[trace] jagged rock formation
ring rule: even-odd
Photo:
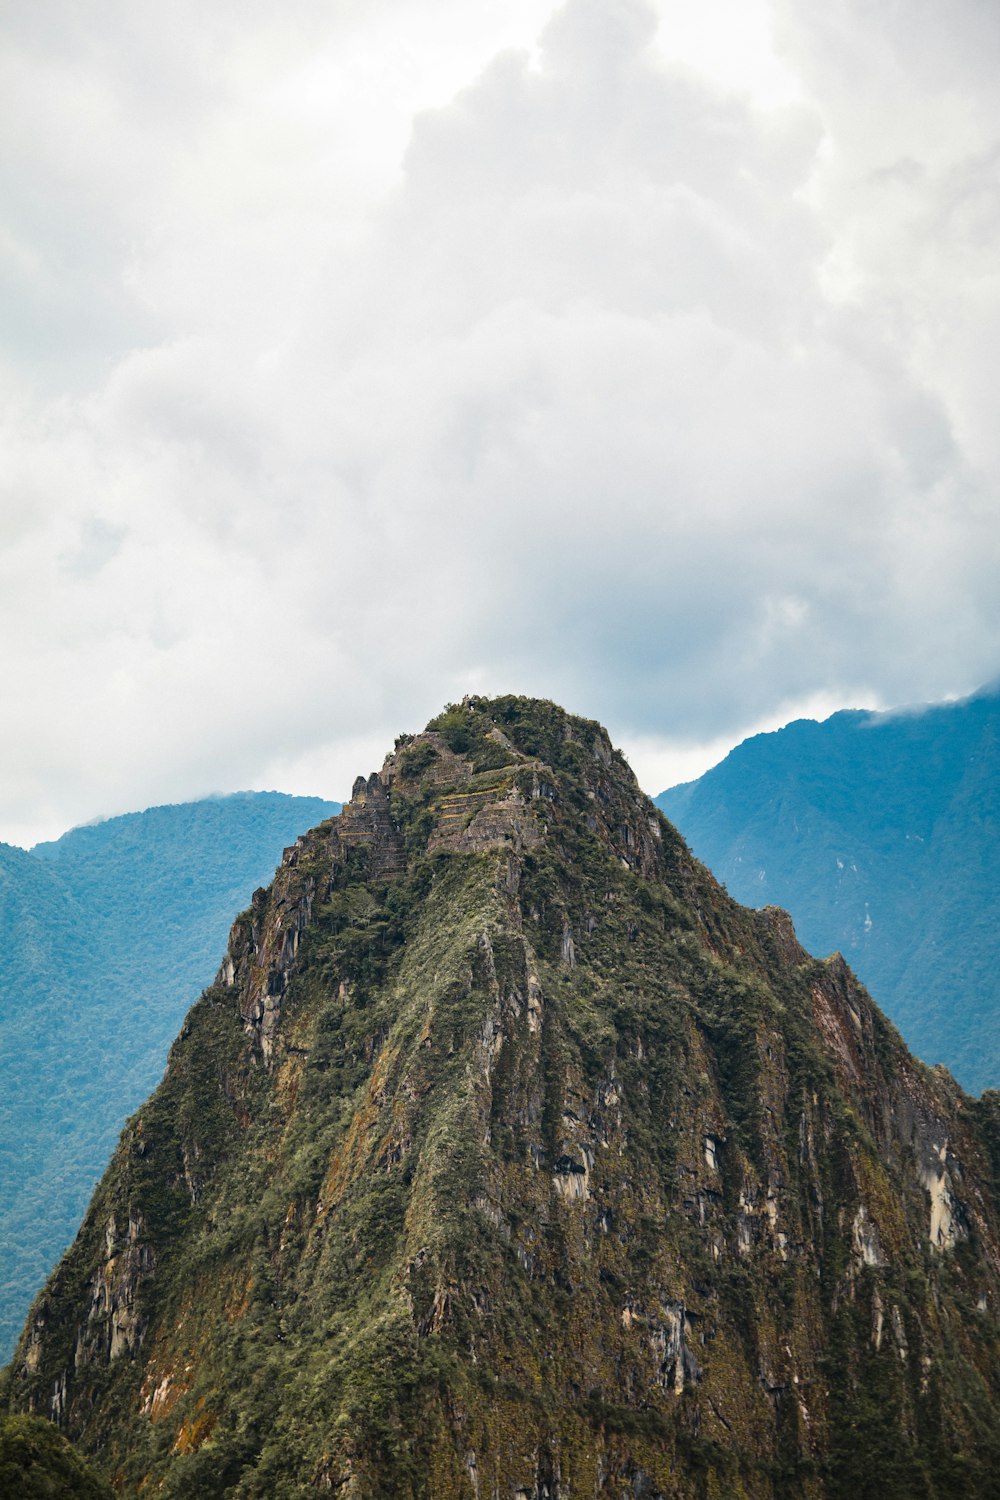
[[[784,912],[749,912],[730,901],[645,797],[599,726],[540,702],[470,700],[399,744],[378,775],[357,781],[349,808],[290,847],[274,882],[235,923],[221,974],[187,1018],[162,1085],[129,1125],[73,1248],[34,1305],[7,1384],[11,1406],[54,1417],[125,1495],[203,1497],[382,1496],[522,1500],[576,1497],[993,1496],[1000,1454],[1000,1228],[993,1180],[1000,1160],[1000,1099],[969,1100],[946,1073],[916,1063],[840,959],[819,963],[804,953]]]

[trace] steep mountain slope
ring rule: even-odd
[[[975,1090],[1000,1084],[1000,692],[993,688],[961,702],[890,714],[841,712],[822,723],[804,720],[747,741],[699,780],[664,792],[656,801],[736,899],[758,907],[773,902],[789,908],[805,946],[820,953],[841,950],[920,1056],[949,1066],[966,1086]]]
[[[257,883],[270,877],[285,845],[340,804],[268,793],[251,793],[150,810],[79,829],[29,852],[0,845],[0,939],[3,943],[4,1023],[0,1031],[0,1241],[4,1270],[0,1309],[0,1360],[8,1358],[33,1294],[73,1235],[126,1116],[147,1094],[161,1075],[169,1044],[206,975],[218,961],[232,918]]]
[[[185,1020],[162,1084],[129,1124],[74,1244],[33,1308],[6,1387],[11,1407],[52,1416],[126,1496],[287,1500],[314,1495],[553,1500],[569,1497],[994,1496],[1000,1452],[1000,1229],[993,1177],[1000,1159],[997,1095],[971,1102],[946,1074],[915,1062],[841,960],[810,960],[781,911],[749,912],[729,900],[644,795],[598,725],[529,699],[471,700],[400,743],[379,774],[359,779],[345,813],[296,841],[271,885],[235,923],[220,974]]]

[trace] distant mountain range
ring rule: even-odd
[[[993,686],[963,701],[884,713],[841,711],[822,723],[804,719],[746,741],[700,779],[666,791],[654,800],[738,901],[757,907],[774,904],[790,910],[802,943],[815,954],[840,950],[917,1054],[929,1063],[944,1062],[967,1089],[1000,1086],[1000,687]]]
[[[254,888],[269,880],[286,844],[341,809],[337,802],[272,793],[240,793],[118,817],[74,830],[29,852],[0,844],[0,942],[3,954],[3,1023],[0,1029],[0,1247],[5,1271],[0,1306],[0,1363],[8,1356],[32,1295],[75,1232],[95,1181],[106,1164],[127,1115],[138,1106],[163,1073],[169,1043],[224,950],[231,922]]]

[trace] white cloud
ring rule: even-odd
[[[756,18],[741,81],[734,46],[711,53],[685,8],[622,0],[514,4],[500,19],[447,0],[342,7],[207,4],[188,14],[65,9],[50,0],[18,18],[0,66],[12,136],[0,265],[22,316],[0,375],[0,430],[8,457],[0,504],[0,601],[7,696],[0,835],[28,839],[98,812],[269,780],[334,796],[346,792],[359,755],[468,690],[539,691],[604,719],[651,771],[809,702],[890,702],[964,690],[995,674],[1000,645],[996,438],[989,397],[999,308],[991,170],[998,138],[979,9],[955,12],[964,41],[942,42],[937,14],[913,0],[899,24],[850,5],[781,8],[772,50],[761,9],[742,7],[734,38]]]

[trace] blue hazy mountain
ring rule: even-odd
[[[665,791],[656,802],[737,900],[758,907],[773,904],[789,909],[804,947],[818,954],[841,951],[918,1055],[929,1063],[944,1062],[968,1089],[1000,1085],[1000,690],[996,685],[962,701],[888,713],[841,711],[823,722],[803,720],[745,741],[700,779]]]
[[[0,1028],[0,1248],[5,1269],[0,1304],[0,1363],[8,1356],[31,1298],[76,1230],[96,1180],[111,1154],[124,1120],[156,1085],[181,1021],[223,953],[232,920],[256,887],[269,881],[286,844],[340,810],[340,803],[275,793],[243,793],[130,814],[79,828],[29,851],[0,844],[0,939],[3,956],[3,1024]]]

